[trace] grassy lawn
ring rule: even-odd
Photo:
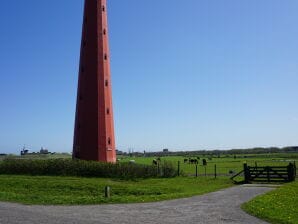
[[[261,196],[257,197],[251,201],[243,205],[243,209],[249,213],[260,218],[268,221],[272,223],[280,223],[284,224],[287,223],[298,224],[298,181],[291,183],[287,184],[273,191]]]
[[[217,178],[219,179],[200,177],[199,178],[189,177],[140,179],[132,181],[117,180],[104,178],[89,178],[67,177],[30,176],[0,175],[0,201],[16,202],[26,204],[61,205],[90,204],[117,203],[146,202],[156,201],[193,196],[203,194],[232,186],[232,183],[226,178]],[[104,186],[111,186],[111,199],[104,198]]]

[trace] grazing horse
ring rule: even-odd
[[[187,163],[188,161],[189,160],[185,158],[184,161],[184,163]]]
[[[155,159],[153,159],[152,163],[153,165],[157,165],[158,163],[159,162]]]
[[[196,159],[191,159],[189,160],[191,164],[198,164],[198,160]]]

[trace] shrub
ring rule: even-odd
[[[126,179],[133,178],[166,177],[173,177],[177,175],[177,172],[172,164],[167,162],[161,165],[160,170],[163,172],[158,172],[157,167],[153,165],[148,165],[125,163],[117,163],[117,164],[78,160],[64,159],[34,160],[32,159],[28,160],[18,159],[5,159],[0,165],[0,174],[29,175],[65,176],[95,177],[116,178],[122,178]]]

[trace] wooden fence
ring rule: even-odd
[[[287,166],[249,166],[245,163],[243,171],[242,171],[231,178],[233,181],[235,177],[240,175],[244,172],[244,183],[259,182],[290,182],[295,180],[296,174],[296,165],[292,163],[291,163]]]

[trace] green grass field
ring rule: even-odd
[[[293,153],[277,154],[237,155],[234,159],[234,155],[214,157],[210,160],[210,156],[199,155],[199,178],[193,177],[195,173],[195,165],[182,162],[188,157],[177,156],[161,157],[161,164],[165,161],[169,161],[177,165],[180,160],[180,169],[184,175],[182,177],[170,178],[157,178],[130,180],[121,180],[105,178],[56,177],[50,176],[29,176],[7,175],[0,175],[0,201],[16,202],[26,204],[63,205],[90,204],[118,203],[147,202],[194,196],[222,189],[233,185],[229,178],[231,175],[229,171],[236,173],[243,169],[243,162],[253,167],[256,162],[258,166],[285,166],[298,159],[298,153]],[[295,182],[279,189],[267,195],[259,197],[244,206],[247,211],[259,217],[270,221],[274,223],[298,223],[297,214],[297,194],[298,184]],[[120,157],[120,163],[134,160],[138,164],[152,164],[152,160],[157,157]],[[23,159],[41,159],[64,158],[70,158],[70,155],[37,155],[32,155],[21,157],[13,157]],[[111,198],[107,200],[104,196],[104,186],[111,186]],[[205,178],[205,167],[201,165],[204,157],[207,161],[206,172],[207,176]],[[216,165],[218,177],[214,180],[214,165]],[[197,155],[192,157],[196,159]]]
[[[243,168],[243,163],[247,163],[249,166],[254,166],[256,162],[258,166],[285,166],[289,164],[289,162],[293,162],[298,159],[298,153],[270,153],[266,154],[238,154],[234,160],[234,155],[223,155],[219,158],[206,155],[196,155],[191,157],[192,158],[200,157],[198,166],[200,175],[205,174],[205,168],[202,164],[202,159],[206,159],[207,163],[206,170],[207,174],[214,174],[214,165],[216,165],[218,174],[225,175],[229,174],[229,171],[240,172]],[[160,157],[162,161],[170,161],[176,164],[180,161],[181,170],[186,174],[195,174],[195,165],[193,164],[183,163],[184,159],[189,157],[177,156],[166,156]],[[45,155],[35,154],[37,155],[16,156],[12,156],[12,158],[29,159],[40,159],[71,158],[71,154],[63,154]],[[155,157],[138,157],[118,156],[121,162],[127,162],[131,160],[135,160],[138,164],[152,164],[152,160],[157,158]],[[0,161],[5,158],[6,157],[0,157]],[[210,161],[209,158],[213,158]]]
[[[89,178],[67,177],[24,176],[6,175],[0,175],[0,201],[16,202],[26,204],[62,205],[89,204],[118,203],[145,202],[157,201],[177,198],[188,197],[195,195],[199,195],[232,186],[232,182],[225,178],[217,178],[219,179],[199,177],[201,178],[188,177],[166,178],[140,179],[133,181],[127,181],[104,178]],[[107,200],[104,196],[104,186],[111,186],[111,198]]]
[[[199,155],[200,158],[198,166],[198,171],[199,175],[205,175],[205,169],[206,167],[206,175],[214,175],[216,164],[216,170],[217,174],[225,176],[229,175],[229,172],[237,173],[243,170],[243,164],[246,163],[250,166],[255,166],[256,162],[258,166],[285,166],[289,164],[289,162],[293,162],[298,159],[298,154],[296,153],[288,154],[269,154],[247,155],[237,155],[235,159],[232,155],[228,157],[224,156],[219,158],[213,157],[210,161],[208,156]],[[195,175],[195,164],[184,163],[184,159],[189,157],[175,156],[170,156],[168,157],[161,157],[161,161],[170,161],[177,165],[180,160],[180,169],[184,174],[189,175]],[[138,163],[143,164],[152,164],[152,160],[157,157],[119,157],[122,163],[124,161],[134,160]],[[207,159],[207,166],[205,167],[202,164],[202,159]],[[197,156],[191,157],[196,158]]]
[[[200,157],[198,168],[198,174],[204,177],[206,168],[206,175],[214,175],[216,164],[216,170],[217,174],[222,176],[226,176],[233,175],[229,172],[237,173],[243,170],[243,163],[246,163],[250,166],[255,166],[256,163],[259,166],[285,166],[289,164],[289,162],[293,162],[298,159],[298,153],[270,153],[266,154],[238,154],[235,159],[233,155],[223,155],[219,158],[206,155],[198,155],[191,157],[193,158]],[[180,169],[184,174],[189,175],[195,175],[195,164],[184,163],[184,159],[190,157],[176,156],[165,156],[161,158],[161,162],[166,161],[170,161],[178,167],[178,161],[180,161]],[[29,159],[40,159],[71,158],[70,154],[37,155],[30,155],[14,157],[12,158]],[[121,162],[127,162],[131,160],[135,160],[139,164],[152,164],[153,159],[156,159],[156,157],[138,157],[118,156]],[[202,162],[203,158],[207,160],[207,166],[202,166]],[[0,161],[1,163],[1,156]]]
[[[247,203],[243,205],[243,209],[249,213],[255,216],[268,221],[271,223],[288,224],[298,224],[298,181],[292,183],[286,184],[279,188],[275,190],[264,195],[259,196]]]

